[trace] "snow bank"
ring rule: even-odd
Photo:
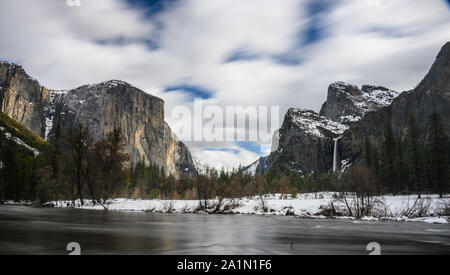
[[[140,211],[162,213],[210,213],[233,214],[262,215],[289,215],[301,218],[331,218],[323,216],[324,211],[332,202],[336,204],[336,200],[340,195],[339,193],[326,192],[316,193],[301,194],[293,198],[290,195],[284,196],[280,194],[268,195],[262,197],[258,197],[237,199],[225,199],[218,208],[218,199],[208,201],[209,210],[205,211],[200,209],[198,200],[142,200],[116,199],[108,201],[106,205],[110,211]],[[405,217],[404,214],[406,210],[411,208],[416,200],[417,196],[391,196],[377,197],[383,204],[382,215],[371,217],[363,217],[362,220],[371,221],[385,220],[400,221],[417,221],[431,223],[448,223],[449,217],[445,217],[438,216],[442,211],[444,205],[450,203],[450,196],[440,200],[436,194],[423,197],[429,207],[428,207],[424,217]],[[80,201],[75,201],[75,208],[90,210],[105,210],[100,204],[93,205],[91,201],[86,201],[82,207]],[[56,202],[52,202],[51,205],[62,208],[71,207],[71,201],[60,201]],[[344,218],[351,219],[352,217],[341,216],[336,218]]]

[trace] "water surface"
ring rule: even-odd
[[[450,225],[439,225],[416,222],[370,222],[339,220],[303,220],[292,217],[270,217],[225,215],[167,214],[110,212],[107,216],[103,211],[93,211],[69,209],[48,209],[12,206],[0,206],[0,254],[68,254],[66,247],[69,242],[78,242],[81,246],[82,254],[209,254],[258,254],[368,254],[366,247],[369,242],[378,242],[381,246],[382,254],[450,254]]]

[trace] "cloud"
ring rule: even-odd
[[[167,1],[162,7],[159,0],[146,7],[143,2],[135,0],[82,0],[80,7],[68,7],[63,0],[1,0],[0,5],[0,58],[19,63],[33,76],[40,80],[46,87],[57,89],[69,89],[88,83],[96,83],[111,79],[121,79],[166,100],[167,122],[172,126],[178,121],[170,116],[173,108],[180,105],[193,109],[192,98],[197,95],[206,98],[207,104],[216,104],[222,107],[240,105],[280,105],[280,120],[289,107],[300,107],[318,110],[325,99],[328,86],[332,82],[340,80],[358,84],[378,84],[400,91],[412,89],[426,73],[440,48],[450,37],[450,10],[443,0],[380,0],[378,5],[368,5],[374,1],[358,0],[326,1],[327,5],[314,5],[312,0],[201,0]],[[188,143],[194,155],[214,165],[219,164],[229,167],[252,163],[259,156],[249,147],[223,143]],[[209,152],[207,148],[223,149]],[[237,155],[227,149],[240,151]]]
[[[224,143],[220,144],[220,148],[201,148],[194,146],[190,146],[192,154],[199,160],[207,160],[208,165],[215,168],[220,171],[222,168],[230,172],[233,168],[237,168],[241,165],[247,165],[252,163],[259,158],[259,155],[247,150],[244,150],[240,147],[232,143]],[[238,162],[235,160],[237,159],[241,160]]]

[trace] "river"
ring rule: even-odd
[[[70,209],[37,208],[14,206],[0,206],[0,254],[70,254],[66,249],[68,243],[75,242],[80,244],[82,254],[174,254],[178,255],[205,254],[209,255],[234,254],[254,255],[279,254],[370,254],[366,249],[368,243],[377,242],[381,247],[381,254],[450,254],[450,224],[429,224],[418,222],[372,222],[341,220],[303,220],[292,217],[272,217],[229,215],[170,214],[158,214],[139,212],[111,212],[107,214],[101,211],[93,211]]]

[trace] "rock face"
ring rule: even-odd
[[[342,153],[339,158],[347,162],[352,162],[363,158],[363,145],[367,137],[374,144],[379,146],[383,142],[384,131],[386,123],[391,123],[394,133],[397,138],[405,138],[407,122],[410,114],[414,114],[418,126],[422,133],[426,133],[428,129],[430,115],[435,111],[439,113],[442,118],[447,135],[450,135],[450,43],[447,43],[442,49],[436,59],[429,72],[421,82],[414,90],[402,93],[399,97],[395,99],[391,105],[381,110],[367,114],[362,120],[354,124],[344,135],[341,142],[343,148]]]
[[[411,113],[415,115],[418,126],[423,133],[427,133],[429,118],[433,111],[437,111],[442,117],[446,133],[450,136],[450,43],[447,43],[440,52],[430,71],[419,85],[413,90],[399,94],[383,87],[365,85],[360,89],[354,85],[338,82],[331,84],[329,88],[327,101],[323,106],[319,115],[311,111],[295,109],[289,110],[280,132],[280,142],[278,150],[269,156],[268,170],[275,173],[290,172],[304,173],[313,172],[329,172],[333,170],[335,143],[337,146],[336,150],[337,170],[343,171],[353,163],[363,159],[364,145],[367,137],[377,148],[384,142],[384,132],[386,123],[391,123],[397,138],[404,138],[408,119]]]
[[[268,170],[274,173],[293,172],[301,174],[316,172],[330,172],[334,170],[335,150],[336,145],[336,169],[339,171],[351,162],[341,162],[343,151],[342,143],[340,139],[350,127],[372,112],[378,111],[390,105],[394,99],[398,97],[399,93],[380,86],[364,85],[361,89],[354,85],[341,82],[337,82],[329,85],[327,100],[323,105],[319,115],[311,110],[290,109],[286,115],[282,127],[279,131],[280,137],[278,149],[268,157]]]
[[[33,132],[40,136],[44,136],[46,123],[45,116],[45,109],[49,102],[50,98],[49,91],[35,80],[29,77],[26,73],[23,68],[17,65],[4,62],[0,62],[0,111],[6,114]]]
[[[286,172],[293,172],[302,174],[314,171],[330,171],[333,166],[334,139],[342,135],[348,126],[331,120],[312,111],[292,108],[288,112],[285,117],[283,124],[279,132],[280,137],[278,149],[269,156],[268,166],[268,170],[276,174]]]
[[[246,167],[243,168],[243,171],[252,175],[257,175],[255,174],[261,175],[265,173],[266,170],[267,172],[268,158],[269,160],[268,156],[264,157],[261,157],[256,161],[250,165]]]
[[[330,119],[341,123],[350,124],[360,120],[368,113],[390,105],[394,99],[398,96],[398,93],[383,87],[377,86],[365,85],[360,89],[354,85],[341,82],[337,82],[329,85],[327,101],[323,105],[320,114]]]
[[[46,138],[54,132],[56,125],[60,125],[61,129],[69,129],[80,123],[89,128],[95,141],[103,138],[116,127],[120,127],[128,145],[127,150],[133,165],[142,159],[147,163],[153,163],[165,168],[166,174],[171,174],[177,177],[195,175],[196,171],[191,155],[187,147],[180,141],[175,138],[170,128],[164,120],[164,101],[144,92],[127,83],[115,80],[93,85],[87,85],[68,91],[49,91],[27,76],[23,69],[15,65],[2,63],[0,79],[2,111],[41,137]]]

